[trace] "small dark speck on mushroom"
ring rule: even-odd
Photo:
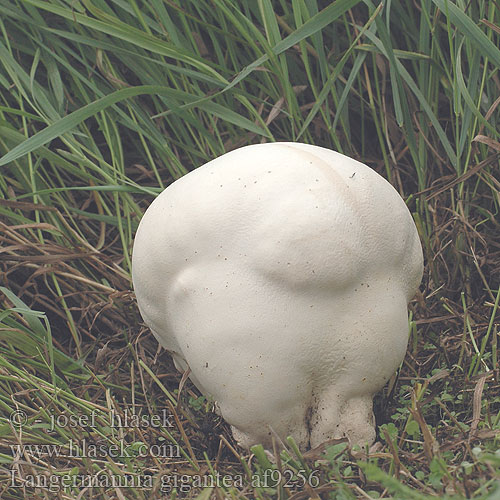
[[[207,361],[205,364],[206,369],[207,368],[208,368],[209,365]]]

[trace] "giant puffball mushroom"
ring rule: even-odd
[[[141,315],[162,346],[169,350],[179,371],[190,369],[190,378],[203,394],[214,398],[224,419],[231,424],[234,437],[245,448],[260,442],[270,448],[273,434],[283,439],[291,434],[303,450],[333,438],[347,436],[352,443],[371,443],[375,437],[372,399],[404,359],[408,338],[407,305],[419,286],[423,270],[422,249],[413,219],[398,192],[370,167],[343,155],[321,147],[297,143],[269,143],[243,147],[218,157],[174,182],[155,199],[141,220],[133,248],[133,282]]]

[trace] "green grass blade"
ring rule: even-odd
[[[448,17],[450,20],[458,29],[462,33],[476,46],[477,50],[481,51],[484,55],[489,58],[496,67],[500,67],[500,50],[472,20],[465,12],[452,2],[447,0],[431,0],[437,5],[444,15]]]
[[[59,136],[70,131],[83,121],[108,107],[126,99],[141,95],[162,95],[177,98],[181,95],[193,99],[194,97],[187,94],[181,94],[167,87],[161,86],[146,85],[144,86],[132,87],[119,90],[95,101],[68,115],[32,136],[0,158],[0,167],[33,151]],[[207,102],[202,104],[205,109],[230,122],[256,133],[266,136],[266,132],[262,129],[238,114],[217,104]]]

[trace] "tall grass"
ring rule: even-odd
[[[192,488],[199,498],[287,498],[288,491],[331,498],[429,498],[495,498],[498,494],[499,446],[498,311],[500,292],[499,169],[500,15],[497,3],[433,0],[376,3],[369,0],[306,1],[82,0],[0,0],[0,268],[4,307],[0,317],[0,498],[161,498],[161,477],[242,475],[242,485]],[[253,459],[237,448],[208,402],[183,380],[140,322],[131,290],[130,259],[132,241],[142,213],[158,192],[187,172],[226,151],[251,143],[280,140],[300,141],[329,147],[368,163],[398,189],[414,215],[426,256],[426,276],[412,307],[409,351],[399,375],[375,401],[381,439],[369,455],[336,442],[302,456],[292,442],[273,465],[257,447]],[[111,484],[46,488],[29,482],[33,477],[76,477],[80,475],[151,480],[125,489]],[[174,426],[136,428],[127,433],[111,425],[113,412],[157,415],[166,407]],[[127,453],[67,457],[71,441],[125,446]],[[140,456],[143,444],[178,445],[179,456]],[[51,428],[51,422],[60,415],[77,423]],[[169,498],[186,495],[181,483],[163,495]],[[55,456],[25,444],[58,446]],[[269,471],[283,480],[269,484]],[[300,484],[306,470],[309,484]],[[94,427],[84,424],[92,416]]]

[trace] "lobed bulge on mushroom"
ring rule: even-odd
[[[296,143],[270,143],[244,147],[223,155],[179,179],[158,196],[143,217],[136,236],[133,255],[133,281],[141,314],[162,345],[172,352],[178,369],[191,368],[191,378],[200,391],[216,399],[222,415],[233,427],[234,436],[244,447],[260,442],[270,446],[272,433],[283,439],[292,434],[303,450],[329,439],[344,436],[359,444],[373,441],[375,435],[372,411],[372,397],[395,371],[405,355],[408,336],[407,304],[417,289],[422,275],[422,252],[415,225],[403,200],[389,183],[366,165],[327,149]]]

